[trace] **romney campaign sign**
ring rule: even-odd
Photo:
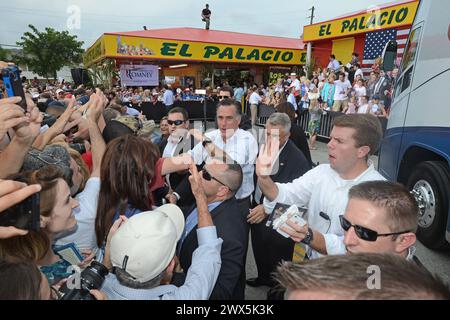
[[[121,82],[122,86],[157,86],[159,78],[158,71],[158,66],[152,65],[121,65],[120,70],[120,74]]]

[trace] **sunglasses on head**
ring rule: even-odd
[[[341,227],[346,231],[347,231],[352,227],[353,227],[356,234],[360,239],[367,241],[376,241],[378,237],[393,236],[411,232],[411,230],[404,231],[400,232],[389,233],[383,234],[378,234],[378,232],[372,230],[361,226],[355,225],[353,225],[342,215],[339,216]]]
[[[216,181],[222,185],[228,188],[232,191],[234,190],[216,178],[212,176],[211,175],[206,169],[202,169],[202,174],[203,178],[207,181],[211,181],[211,179]]]
[[[167,120],[167,123],[170,125],[174,125],[178,126],[184,123],[186,121],[182,120],[174,120],[176,121],[171,120]]]

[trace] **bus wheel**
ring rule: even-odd
[[[434,161],[426,161],[416,166],[408,181],[407,185],[408,189],[412,192],[419,206],[418,228],[417,235],[418,239],[427,247],[433,249],[442,250],[450,248],[450,244],[446,240],[445,236],[449,209],[450,179],[450,173],[448,167],[444,162]]]

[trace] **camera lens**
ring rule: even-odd
[[[107,268],[100,263],[95,261],[93,261],[90,266],[87,267],[81,274],[81,276],[83,280],[83,286],[86,290],[99,289],[103,283],[104,280],[106,276],[109,272]]]

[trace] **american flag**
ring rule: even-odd
[[[409,27],[397,28],[388,29],[367,33],[365,39],[364,52],[363,56],[362,69],[365,77],[369,76],[372,70],[371,68],[374,63],[376,58],[380,57],[387,42],[391,40],[396,40],[398,45],[397,54],[397,58],[398,62],[399,62],[403,54],[407,39],[410,31]]]

